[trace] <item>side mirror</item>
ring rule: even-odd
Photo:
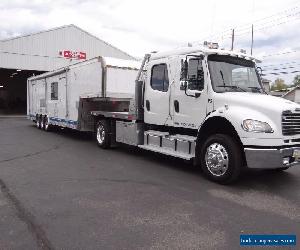
[[[181,81],[180,86],[180,90],[186,90],[187,88],[187,81]]]
[[[183,81],[187,80],[188,68],[188,64],[187,60],[181,60],[181,75],[180,80],[185,80]]]
[[[260,67],[256,67],[258,74],[259,72],[260,78],[262,76],[263,72],[262,68]]]
[[[197,92],[195,94],[195,98],[199,98],[201,95],[201,93]]]

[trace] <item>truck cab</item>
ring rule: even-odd
[[[188,48],[180,51],[161,54],[153,54],[148,61],[145,80],[144,109],[144,122],[148,124],[157,125],[156,128],[163,128],[185,134],[197,136],[195,159],[209,170],[207,174],[212,178],[216,180],[228,171],[228,166],[236,160],[240,166],[245,165],[251,168],[273,168],[282,170],[298,163],[300,135],[300,105],[284,99],[267,95],[261,83],[260,77],[256,68],[255,59],[244,54],[221,50],[204,48],[198,50],[194,48]],[[234,155],[239,155],[238,159],[234,159]]]

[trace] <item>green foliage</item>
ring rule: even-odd
[[[296,86],[300,84],[300,75],[296,75],[294,78],[293,82],[293,86]]]
[[[283,79],[279,78],[277,78],[271,88],[272,91],[278,90],[279,91],[287,88],[288,87],[285,83]]]

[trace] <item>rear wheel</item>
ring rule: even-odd
[[[41,127],[41,123],[40,116],[38,115],[36,115],[36,126],[39,130]]]
[[[238,143],[231,137],[227,135],[223,134],[216,134],[207,138],[203,145],[200,155],[201,163],[201,167],[205,175],[210,179],[214,181],[219,183],[224,184],[230,183],[234,181],[239,177],[243,163],[241,149]]]
[[[44,118],[41,114],[40,119],[40,129],[44,130]]]
[[[101,120],[97,123],[96,128],[96,137],[97,145],[102,148],[105,149],[106,149],[110,148],[111,144],[111,133],[109,124],[107,120]]]
[[[45,131],[50,131],[51,126],[50,128],[51,125],[49,124],[49,120],[47,116],[45,116],[43,120],[43,127]]]

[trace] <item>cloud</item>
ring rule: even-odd
[[[299,15],[291,15],[292,11],[287,9],[297,8],[298,1],[292,0],[281,1],[261,0],[244,1],[234,0],[223,1],[219,0],[205,1],[191,0],[187,1],[157,0],[148,1],[143,0],[32,0],[0,0],[0,39],[29,33],[73,23],[106,41],[135,56],[140,57],[152,50],[162,50],[175,48],[192,41],[198,41],[201,45],[204,40],[212,39],[218,42],[224,47],[229,48],[231,43],[231,29],[236,28],[235,48],[245,48],[250,52],[251,36],[251,23],[254,23],[255,32],[254,51],[256,55],[261,56],[272,54],[294,48],[299,46],[300,33],[299,24]],[[267,63],[283,60],[287,61],[300,55],[292,54],[287,54],[283,56],[278,56],[271,58],[265,58]],[[257,28],[268,27],[261,30]],[[270,19],[264,18],[274,16]],[[288,21],[279,25],[278,23]]]

